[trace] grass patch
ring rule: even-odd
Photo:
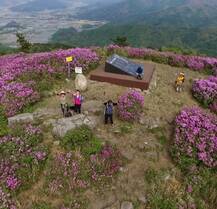
[[[128,123],[124,122],[126,123],[122,123],[119,128],[120,129],[120,133],[124,135],[124,134],[128,134],[133,132],[133,125],[129,123]]]
[[[161,127],[156,127],[158,128],[148,129],[148,132],[153,134],[153,136],[154,134],[156,138],[163,146],[167,144],[167,138],[165,134],[165,128]]]
[[[156,209],[178,209],[180,205],[179,203],[177,194],[174,193],[170,184],[169,180],[167,181],[165,177],[170,174],[169,171],[164,169],[160,170],[156,170],[152,168],[149,168],[145,173],[145,182],[148,184],[146,194],[147,192],[147,208]]]
[[[134,201],[133,204],[134,209],[139,209],[141,204],[140,203],[138,200],[136,201]]]
[[[32,209],[53,209],[50,203],[42,202],[37,203],[39,202],[35,203],[33,203]]]
[[[5,113],[3,107],[0,106],[0,137],[6,135],[8,133],[7,118],[5,115]]]
[[[159,174],[156,170],[151,168],[152,169],[148,169],[145,173],[145,179],[148,184],[150,184],[156,182],[159,176]]]

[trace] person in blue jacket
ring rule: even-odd
[[[108,124],[108,120],[110,120],[110,123],[113,124],[113,110],[115,105],[116,107],[117,103],[112,102],[112,100],[110,100],[104,103],[105,107],[104,116],[105,117],[104,120],[105,124]]]

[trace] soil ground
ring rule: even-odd
[[[129,134],[120,132],[120,128],[126,124],[115,118],[113,126],[103,124],[103,117],[99,115],[102,119],[102,123],[97,128],[94,132],[103,140],[115,144],[127,160],[127,162],[117,177],[113,179],[111,183],[108,187],[100,188],[92,188],[88,190],[83,194],[83,198],[89,200],[88,209],[102,209],[107,207],[118,201],[123,201],[127,200],[136,203],[141,196],[146,196],[146,184],[144,178],[146,169],[151,168],[160,169],[164,168],[169,170],[168,176],[173,172],[178,173],[178,171],[173,164],[168,153],[170,141],[172,140],[173,121],[178,112],[185,106],[193,106],[199,104],[192,98],[191,89],[192,81],[197,78],[205,77],[204,75],[190,70],[171,67],[166,65],[152,63],[156,65],[156,69],[151,89],[149,93],[143,92],[145,98],[144,113],[143,118],[151,120],[153,124],[159,127],[152,130],[144,124],[133,124]],[[128,88],[99,82],[89,81],[88,90],[83,93],[86,101],[91,100],[95,100],[102,103],[110,99],[117,101],[119,95],[128,90]],[[37,183],[29,190],[20,194],[20,201],[22,204],[22,208],[27,208],[32,202],[40,200],[46,200],[47,198],[41,194],[42,185],[44,180],[42,175]],[[174,82],[176,75],[181,71],[185,72],[186,76],[185,89],[183,93],[177,93],[174,89]],[[58,97],[53,96],[45,99],[36,106],[39,107],[45,107],[55,109],[59,112]],[[47,133],[44,143],[47,143],[51,149],[51,154],[58,152],[59,148],[53,145],[51,133]],[[66,82],[61,86],[56,90],[61,90],[74,89],[74,82]],[[53,199],[49,200],[54,205],[58,204],[58,200]],[[157,137],[159,131],[164,135],[161,138]],[[145,208],[141,204],[138,208]],[[101,113],[103,112],[103,104],[102,106]]]

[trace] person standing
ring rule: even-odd
[[[77,89],[75,94],[73,94],[74,106],[74,110],[75,112],[80,114],[81,112],[81,107],[83,100],[84,99],[79,90],[78,91]]]
[[[104,103],[105,107],[104,116],[105,117],[104,120],[105,124],[109,123],[108,122],[109,119],[110,121],[110,123],[113,124],[113,109],[115,105],[116,107],[117,103],[112,102],[112,100],[110,100]]]
[[[175,84],[176,90],[177,92],[181,92],[183,90],[183,86],[185,81],[185,75],[182,71],[181,74],[180,72],[177,78],[176,77]]]
[[[56,94],[59,96],[60,100],[60,104],[61,110],[63,114],[63,118],[64,116],[65,118],[68,111],[69,107],[68,108],[68,104],[66,100],[66,92],[64,91],[60,91],[62,92]]]

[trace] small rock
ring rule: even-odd
[[[82,74],[77,74],[75,81],[75,86],[77,90],[84,91],[87,89],[87,81],[86,77]]]
[[[59,146],[60,145],[60,141],[54,141],[54,143],[52,143],[56,146]]]
[[[146,196],[139,196],[138,199],[139,201],[145,204],[147,203],[147,199]]]
[[[170,175],[169,174],[165,176],[167,177],[164,178],[165,181],[168,181],[170,179]]]
[[[126,202],[122,202],[121,207],[121,209],[133,209],[133,204],[131,202],[125,201]]]
[[[29,113],[25,113],[23,114],[15,115],[15,116],[8,118],[8,125],[11,126],[17,123],[30,123],[34,121],[34,119],[33,114]]]

